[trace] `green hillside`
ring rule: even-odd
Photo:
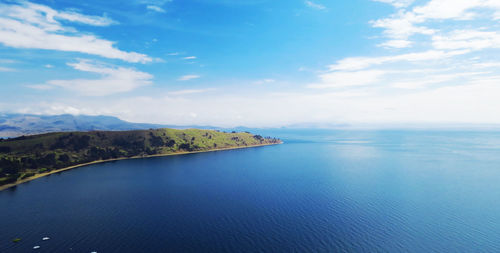
[[[187,152],[195,152],[260,145],[277,144],[281,140],[251,134],[247,132],[238,133],[234,132],[228,133],[212,130],[187,129],[181,130],[163,128],[165,129],[122,131],[62,132],[20,137],[12,139],[0,139],[0,185],[8,184],[40,174],[71,166],[103,160],[173,154]]]

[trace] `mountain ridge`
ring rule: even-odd
[[[207,126],[181,126],[161,124],[143,123],[136,123],[123,120],[113,116],[99,115],[94,116],[90,115],[74,115],[70,114],[50,115],[24,114],[16,113],[0,113],[0,138],[17,137],[24,135],[31,135],[55,132],[88,131],[118,131],[163,128],[185,129],[189,128],[206,129],[215,129],[215,127]]]

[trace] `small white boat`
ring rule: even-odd
[[[35,250],[40,248],[40,246],[34,246],[33,249]]]
[[[51,239],[48,237],[43,237],[42,240],[45,241]]]

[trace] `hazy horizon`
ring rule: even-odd
[[[339,123],[303,122],[287,125],[265,126],[226,125],[178,125],[167,122],[162,123],[140,122],[128,121],[115,116],[107,115],[64,114],[25,114],[4,112],[0,112],[0,120],[6,120],[0,126],[9,126],[9,123],[16,122],[21,123],[20,118],[25,117],[27,121],[33,122],[32,117],[54,117],[54,118],[68,115],[74,117],[90,117],[91,119],[99,121],[99,117],[112,118],[124,121],[125,123],[152,125],[146,127],[149,128],[155,126],[159,127],[190,128],[207,128],[231,130],[244,129],[288,129],[331,130],[487,130],[500,130],[500,124],[484,124],[462,123],[458,122],[454,123],[417,123],[413,122],[387,123],[371,123],[361,122],[349,123],[337,122]],[[48,126],[53,126],[53,124],[47,122]],[[36,130],[36,128],[31,130]]]

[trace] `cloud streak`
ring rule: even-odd
[[[422,62],[449,58],[455,56],[464,54],[470,52],[462,50],[449,51],[449,52],[437,50],[427,50],[429,51],[418,52],[403,54],[389,56],[373,57],[353,57],[345,58],[339,61],[335,64],[328,66],[330,71],[334,71],[357,70],[364,69],[370,67],[387,63],[406,62]]]
[[[100,75],[102,77],[98,79],[83,79],[61,80],[51,80],[44,84],[29,86],[33,88],[44,90],[58,87],[77,92],[82,95],[89,96],[103,96],[131,91],[140,87],[151,84],[152,75],[129,68],[117,67],[111,67],[103,65],[87,60],[80,60],[79,62],[67,64],[76,70]]]
[[[181,81],[187,81],[200,78],[200,76],[198,75],[185,75],[180,77],[176,80]]]
[[[276,82],[276,80],[267,78],[268,79],[263,79],[255,81],[254,83],[259,85],[263,84],[267,84]]]
[[[94,26],[105,26],[117,23],[106,17],[90,16],[74,12],[57,11],[49,7],[42,5],[24,2],[21,4],[0,4],[0,44],[10,47],[19,48],[39,49],[75,52],[99,56],[112,59],[118,59],[129,62],[140,63],[152,62],[152,60],[149,56],[134,52],[128,52],[118,49],[114,46],[114,42],[99,38],[91,34],[79,32],[73,28],[64,26],[57,20],[73,22]]]
[[[379,2],[386,3],[390,4],[397,8],[407,7],[408,6],[414,2],[414,0],[373,0]]]
[[[386,72],[381,70],[367,70],[365,71],[356,71],[348,72],[346,71],[332,72],[320,75],[321,83],[317,84],[311,84],[307,86],[310,88],[338,88],[358,86],[362,86],[374,83],[380,80],[381,78]]]
[[[172,92],[168,92],[169,95],[175,95],[173,96],[183,95],[196,94],[203,93],[214,90],[215,89],[209,88],[205,89],[188,89],[173,91]]]
[[[145,7],[149,10],[156,11],[154,12],[164,13],[166,12],[165,9],[162,8],[162,7],[154,5],[148,5]]]
[[[382,44],[389,47],[400,48],[408,47],[412,44],[408,39],[417,33],[426,36],[440,36],[440,33],[448,31],[454,26],[447,26],[442,24],[438,25],[434,22],[453,21],[496,20],[500,11],[500,3],[495,0],[431,0],[422,5],[416,6],[410,9],[406,7],[413,1],[395,0],[374,0],[376,1],[388,3],[401,8],[398,12],[387,18],[378,19],[371,22],[374,27],[384,29],[384,35],[391,40]],[[433,25],[437,28],[428,28]],[[471,21],[471,25],[475,25]]]
[[[306,6],[307,6],[313,9],[321,10],[325,10],[327,8],[323,5],[319,4],[312,1],[306,0],[305,2]]]
[[[6,67],[1,67],[0,65],[0,72],[10,72],[17,71],[15,69]]]

